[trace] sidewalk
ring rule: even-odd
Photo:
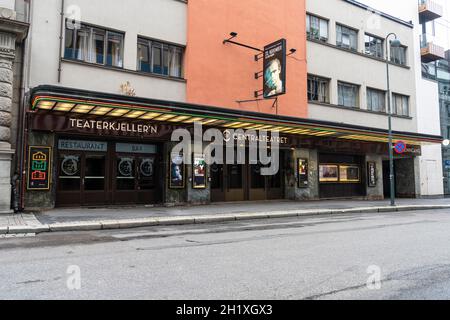
[[[434,199],[430,200],[418,199],[398,199],[396,207],[389,207],[389,201],[359,201],[351,200],[329,201],[308,201],[304,202],[286,201],[276,201],[214,204],[202,206],[166,207],[130,207],[57,209],[41,213],[0,216],[0,234],[35,234],[45,232],[120,229],[162,225],[171,225],[211,223],[242,220],[292,217],[308,215],[394,212],[422,210],[450,209],[450,199]]]

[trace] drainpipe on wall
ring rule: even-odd
[[[30,27],[28,34],[23,46],[22,54],[21,87],[20,89],[21,95],[19,117],[19,121],[17,141],[17,158],[18,160],[16,164],[19,175],[20,186],[19,203],[19,211],[24,211],[24,201],[26,185],[26,171],[25,163],[27,140],[28,131],[26,122],[27,114],[26,112],[29,105],[29,93],[26,92],[29,88],[31,53],[30,55],[31,50],[32,8],[32,0],[27,0],[28,4],[26,18],[27,23],[29,23]]]
[[[62,83],[61,82],[62,64],[61,51],[62,53],[63,39],[64,21],[65,9],[65,0],[61,0],[60,25],[59,45],[58,60],[59,60],[58,71],[58,83]]]

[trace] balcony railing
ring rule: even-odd
[[[424,23],[440,18],[444,15],[444,10],[442,5],[433,0],[419,0],[419,11],[420,23]]]
[[[421,52],[422,62],[427,63],[438,60],[443,59],[445,59],[445,49],[442,47],[438,45],[433,42],[434,39],[435,38],[431,36],[424,33],[421,37]]]

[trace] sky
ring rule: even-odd
[[[416,4],[419,2],[416,0],[358,0],[361,2],[381,11],[385,12],[389,14],[402,19],[408,21],[412,20],[410,16],[411,13],[405,10],[404,3],[408,1],[412,1]],[[438,33],[436,41],[438,44],[445,47],[445,49],[450,49],[450,0],[433,0],[444,6],[444,17],[440,19],[436,20],[436,28]]]

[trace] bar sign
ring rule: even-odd
[[[28,181],[27,190],[50,190],[51,172],[51,147],[45,147],[29,146],[28,172]]]

